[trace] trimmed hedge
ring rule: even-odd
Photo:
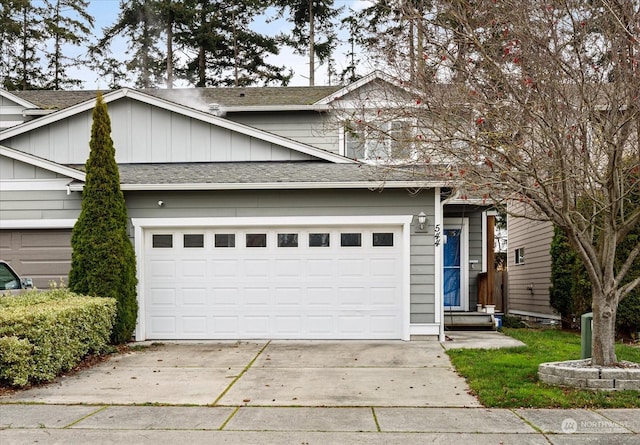
[[[43,292],[32,291],[18,296],[0,298],[0,379],[13,386],[24,386],[30,383],[50,381],[62,372],[70,370],[87,355],[105,352],[109,347],[109,341],[116,314],[116,300],[112,298],[102,298],[82,296],[73,293],[66,289],[56,289]]]

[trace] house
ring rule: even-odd
[[[508,229],[509,245],[507,253],[508,281],[508,297],[506,313],[526,319],[539,320],[560,320],[560,315],[550,306],[549,291],[551,284],[551,257],[549,252],[554,230],[551,222],[512,216],[508,215]],[[520,204],[509,203],[511,206]]]
[[[362,90],[373,87],[381,78],[375,75],[348,86],[166,90],[137,90],[125,88],[104,93],[112,124],[112,132],[130,223],[129,231],[137,257],[139,315],[135,339],[408,339],[434,335],[444,341],[445,316],[477,309],[477,274],[487,270],[487,203],[457,199],[437,169],[363,162],[347,157],[348,144],[334,108]],[[0,92],[0,256],[41,287],[66,276],[70,263],[70,234],[81,207],[81,194],[96,92],[34,91]]]

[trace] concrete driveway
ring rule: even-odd
[[[396,341],[322,341],[181,342],[145,343],[139,350],[113,357],[104,363],[48,385],[1,398],[0,402],[30,402],[52,404],[153,404],[231,406],[322,406],[345,407],[371,406],[390,407],[477,407],[480,403],[468,393],[466,382],[457,375],[440,343],[433,341],[408,342]]]

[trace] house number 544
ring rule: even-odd
[[[440,224],[436,224],[434,228],[434,244],[435,246],[439,246],[441,242],[441,229]]]

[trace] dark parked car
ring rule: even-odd
[[[31,278],[20,278],[18,274],[13,270],[7,262],[0,260],[0,295],[19,293],[21,290],[33,288],[33,283]]]

